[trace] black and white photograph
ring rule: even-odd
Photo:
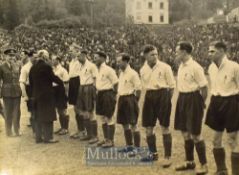
[[[239,0],[0,0],[0,175],[144,175],[239,175]]]

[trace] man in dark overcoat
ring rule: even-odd
[[[30,71],[29,79],[30,81],[30,85],[32,89],[32,95],[34,103],[33,106],[35,114],[36,139],[36,143],[42,143],[40,142],[49,143],[57,143],[58,141],[54,139],[53,138],[53,123],[56,119],[55,101],[54,96],[53,82],[59,85],[59,86],[63,86],[63,82],[56,76],[54,74],[52,68],[50,64],[49,53],[45,50],[40,50],[38,53],[38,59],[37,63],[33,65]]]

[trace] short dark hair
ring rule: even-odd
[[[99,56],[104,58],[105,60],[107,57],[107,56],[104,52],[100,51],[98,51],[94,54],[100,55]]]
[[[131,59],[129,54],[125,53],[122,53],[121,56],[122,57],[122,61],[124,61],[128,63],[129,63],[130,59]]]
[[[209,44],[211,45],[209,46],[213,46],[217,49],[223,49],[226,53],[227,49],[227,46],[224,42],[220,41],[216,41]]]
[[[17,51],[15,49],[11,48],[7,49],[4,51],[5,56],[6,55],[16,55]]]
[[[25,54],[23,55],[28,55],[29,57],[29,51],[25,50],[23,50],[20,52]]]
[[[179,45],[180,50],[184,50],[185,51],[189,54],[191,54],[193,50],[193,46],[190,42],[186,41],[181,41],[183,42],[179,42],[178,47]]]
[[[158,50],[157,49],[155,46],[148,44],[150,45],[145,45],[143,50],[143,54],[147,54],[152,51],[154,50]]]
[[[55,59],[60,62],[62,61],[62,58],[58,56],[57,55]]]
[[[28,56],[31,57],[35,54],[38,53],[34,50],[29,50],[28,52]]]
[[[86,50],[81,50],[80,53],[83,54],[87,55],[88,53],[88,51]]]

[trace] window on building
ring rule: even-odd
[[[160,22],[164,22],[164,15],[160,15]]]
[[[160,2],[160,9],[164,9],[164,3],[162,2]]]
[[[136,8],[139,10],[140,8],[141,10],[141,2],[137,2]]]
[[[140,21],[141,19],[141,14],[139,13],[137,13],[136,18],[136,20]]]
[[[148,2],[148,9],[152,9],[153,7],[153,3],[152,2]]]
[[[152,23],[153,21],[153,17],[152,16],[148,16],[148,22]]]

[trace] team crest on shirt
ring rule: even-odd
[[[227,75],[225,75],[224,78],[225,82],[227,79]]]
[[[104,75],[103,73],[101,76],[101,80],[103,80],[105,76]]]
[[[227,82],[234,81],[234,78],[236,78],[231,76],[231,75],[225,75],[224,78],[224,82]]]
[[[162,75],[162,72],[160,72],[158,73],[159,79]]]
[[[184,80],[189,81],[191,81],[193,77],[191,74],[187,73],[185,73],[184,76]]]

